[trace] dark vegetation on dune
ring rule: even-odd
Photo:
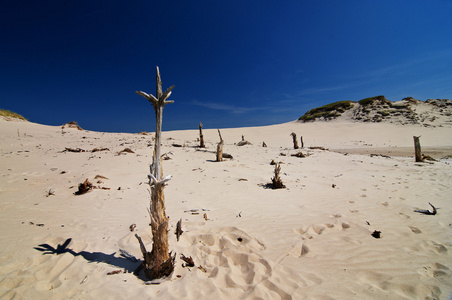
[[[26,118],[21,115],[16,113],[9,110],[6,110],[0,109],[0,116],[2,116],[6,118],[7,119],[18,119],[26,121],[29,121]]]

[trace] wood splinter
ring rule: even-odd
[[[435,206],[433,206],[429,201],[429,205],[432,207],[432,211],[428,210],[414,210],[414,212],[423,213],[421,214],[430,215],[435,215],[437,214],[437,210],[436,210]]]
[[[176,234],[177,241],[179,241],[180,236],[182,235],[183,231],[181,228],[182,224],[182,219],[180,219],[177,223],[175,234]]]

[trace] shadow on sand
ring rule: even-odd
[[[143,272],[140,271],[141,260],[131,261],[134,260],[129,258],[123,257],[115,257],[116,252],[111,254],[107,254],[100,252],[90,252],[84,251],[76,252],[68,247],[72,240],[72,238],[68,238],[63,244],[58,244],[55,248],[48,244],[40,244],[38,247],[34,247],[34,249],[40,251],[44,255],[49,254],[53,254],[58,255],[68,253],[72,254],[74,257],[81,256],[90,263],[105,263],[122,269],[128,273],[132,273],[140,279],[146,282]]]

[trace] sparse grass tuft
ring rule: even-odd
[[[318,118],[323,118],[327,120],[335,118],[339,116],[344,112],[349,109],[353,106],[354,101],[340,101],[332,103],[316,108],[312,109],[298,119],[305,122],[314,120]]]
[[[2,116],[8,119],[8,118],[13,119],[20,119],[25,121],[29,121],[26,118],[21,115],[11,111],[7,110],[0,109],[0,116]]]
[[[363,99],[357,102],[363,106],[366,106],[371,105],[375,102],[380,102],[380,104],[385,104],[385,103],[390,105],[391,103],[390,101],[385,98],[385,96],[381,95],[379,96],[371,97]]]

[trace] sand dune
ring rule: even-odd
[[[139,263],[121,256],[120,248],[141,259],[141,251],[134,235],[137,231],[150,250],[152,241],[147,210],[149,199],[146,181],[152,154],[152,136],[132,134],[91,132],[24,122],[0,120],[0,267],[0,298],[5,299],[131,299],[135,298],[182,299],[448,299],[452,294],[452,208],[450,202],[452,175],[451,159],[440,159],[452,153],[452,129],[448,127],[429,127],[383,123],[355,123],[345,120],[310,123],[293,122],[271,126],[220,130],[225,141],[224,151],[233,155],[234,159],[216,163],[214,151],[219,138],[216,129],[204,130],[207,149],[198,149],[196,130],[163,132],[163,151],[170,159],[163,161],[164,174],[174,176],[165,190],[167,214],[170,218],[170,248],[177,253],[176,268],[171,277],[157,285],[145,285],[145,280],[132,274]],[[439,160],[431,163],[414,163],[413,135],[420,136],[424,152]],[[278,190],[264,188],[273,175],[272,159],[281,163],[281,177],[287,188]],[[299,151],[292,149],[291,131],[303,137],[305,159],[291,156]],[[78,197],[73,193],[86,178],[99,188]],[[413,210],[430,208],[429,201],[437,207],[438,215],[423,215]],[[183,233],[178,243],[174,231],[179,218],[183,220]],[[184,267],[180,254],[193,257],[195,268]],[[252,145],[236,146],[243,136]],[[371,237],[374,230],[381,231],[381,239]],[[117,154],[125,148],[130,148],[134,153]],[[68,152],[66,148],[87,150],[83,152]],[[330,150],[308,149],[319,145]],[[129,231],[130,224],[136,224],[136,232]],[[93,148],[109,148],[103,151],[92,152]],[[106,274],[119,269],[119,274]]]

